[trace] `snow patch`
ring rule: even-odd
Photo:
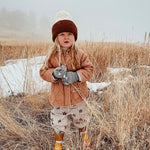
[[[108,67],[107,69],[109,73],[114,74],[114,75],[119,73],[122,72],[131,72],[131,69],[127,68],[110,68]]]
[[[87,82],[87,85],[90,90],[96,92],[97,90],[101,90],[105,88],[106,87],[112,83],[110,82],[106,83],[106,82],[97,83],[93,83]]]
[[[45,60],[45,56],[40,56],[38,57],[37,57],[29,59],[24,59],[8,60],[5,62],[6,64],[5,66],[1,66],[0,69],[0,97],[4,97],[8,96],[12,94],[16,95],[19,93],[35,94],[42,91],[49,91],[50,89],[51,83],[45,81],[40,77],[39,72],[40,69],[43,64],[44,60]],[[118,79],[119,82],[124,83],[128,82],[130,79],[134,78],[130,73],[131,73],[131,69],[127,68],[107,68],[108,72],[114,76],[119,73],[120,74],[121,72],[125,72],[129,73],[121,80]],[[95,83],[87,82],[87,85],[90,90],[96,92],[102,93],[102,89],[103,89],[111,84],[111,82],[107,82]],[[140,67],[143,67],[149,69],[150,69],[150,66],[146,66],[144,65]],[[113,82],[118,82],[114,80],[113,80]]]

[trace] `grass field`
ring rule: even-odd
[[[150,45],[134,44],[119,42],[96,42],[78,41],[78,47],[86,51],[94,65],[95,69],[94,75],[90,81],[93,82],[112,82],[109,86],[103,90],[101,94],[98,92],[90,92],[87,102],[91,111],[91,119],[88,128],[88,132],[92,140],[91,150],[150,150]],[[48,101],[48,97],[49,93],[45,92],[43,92],[36,94],[19,93],[17,96],[1,97],[0,102],[0,150],[53,150],[54,138],[53,131],[50,125],[49,114],[52,108]],[[0,39],[0,65],[5,66],[5,61],[11,59],[30,58],[38,56],[43,56],[47,54],[48,50],[52,43],[48,41],[15,40],[7,39]],[[73,128],[65,135],[64,144],[64,148],[67,149],[77,150],[86,149],[82,145],[78,136],[77,130]],[[127,68],[132,71],[123,71],[112,75],[108,68]]]

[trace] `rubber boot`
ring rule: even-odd
[[[79,128],[79,135],[81,136],[81,140],[84,146],[89,147],[91,145],[91,141],[87,133],[86,128],[87,127],[82,127],[84,128]]]
[[[62,150],[62,144],[64,136],[64,133],[59,135],[55,132],[54,131],[55,139],[55,143],[54,150]]]

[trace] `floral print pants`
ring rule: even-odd
[[[58,134],[63,132],[65,133],[70,127],[70,119],[67,117],[71,116],[72,117],[72,121],[75,127],[80,128],[82,128],[88,125],[86,124],[88,123],[90,114],[87,106],[85,102],[83,101],[78,104],[68,107],[54,107],[51,112],[51,124],[56,133],[58,133]]]

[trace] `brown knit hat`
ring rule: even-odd
[[[59,33],[64,32],[69,32],[73,33],[73,34],[75,38],[75,42],[77,39],[77,28],[75,24],[72,20],[70,15],[68,15],[70,14],[64,11],[60,11],[62,12],[58,12],[56,18],[55,24],[52,26],[52,40],[55,41],[55,39]]]

